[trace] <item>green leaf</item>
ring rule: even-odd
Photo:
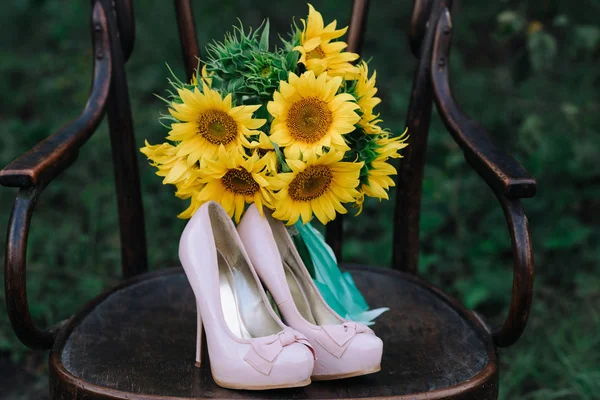
[[[269,19],[266,19],[264,25],[261,36],[260,41],[259,48],[264,51],[268,51],[269,45],[269,40],[270,24]]]
[[[282,168],[282,172],[286,173],[292,171],[290,167],[285,162],[285,158],[282,151],[279,146],[275,143],[271,141],[277,155],[278,161]]]
[[[290,71],[294,69],[295,69],[299,59],[299,52],[294,50],[292,50],[286,55],[285,62],[286,66]]]

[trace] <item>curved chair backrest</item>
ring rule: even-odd
[[[135,40],[135,24],[131,0],[91,0],[92,7],[93,75],[92,88],[86,106],[78,117],[41,142],[0,171],[0,184],[19,188],[8,225],[5,267],[5,292],[9,317],[19,339],[30,348],[48,349],[56,338],[57,327],[41,330],[36,327],[30,315],[26,287],[26,265],[27,243],[31,219],[37,199],[47,185],[76,159],[79,150],[96,130],[106,112],[108,116],[117,192],[120,226],[123,277],[128,278],[147,271],[147,252],[138,167],[125,65],[133,49]],[[393,220],[394,226],[392,268],[414,273],[418,266],[420,201],[428,130],[434,100],[446,126],[463,151],[466,159],[494,191],[504,211],[513,245],[514,272],[513,291],[509,315],[503,326],[494,333],[497,345],[504,346],[512,344],[523,332],[531,304],[533,281],[533,256],[527,221],[519,199],[535,195],[536,184],[519,163],[505,153],[484,130],[465,115],[456,104],[449,86],[448,69],[450,42],[452,29],[450,14],[452,0],[414,0],[409,37],[412,50],[418,60],[411,93],[406,125],[411,135],[411,141],[400,161],[397,180],[396,212]],[[190,0],[174,0],[186,70],[190,76],[196,66],[199,52]],[[348,37],[349,51],[360,52],[366,27],[369,0],[353,0]],[[342,219],[338,218],[327,226],[327,238],[340,261],[342,246]]]

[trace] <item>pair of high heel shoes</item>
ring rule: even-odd
[[[197,301],[198,319],[196,365],[200,366],[204,352],[208,352],[213,380],[224,388],[256,390],[306,386],[313,380],[331,380],[373,373],[380,370],[383,343],[367,326],[344,319],[329,307],[319,293],[294,246],[284,225],[267,214],[263,218],[253,204],[247,211],[237,229],[227,214],[218,203],[210,202],[203,205],[187,224],[180,241],[179,256]],[[281,315],[281,319],[272,307],[261,283],[268,289]]]

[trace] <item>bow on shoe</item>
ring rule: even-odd
[[[330,353],[336,357],[341,358],[346,349],[349,345],[352,338],[358,334],[375,334],[370,328],[363,324],[352,321],[347,321],[339,325],[325,325],[321,326],[321,330],[316,337],[316,341]]]
[[[278,356],[282,352],[283,348],[294,343],[299,343],[305,345],[310,349],[314,356],[315,352],[308,339],[300,333],[287,326],[285,329],[277,334],[264,337],[255,338],[250,341],[251,347],[245,356],[244,359],[257,370],[265,375],[269,375]]]

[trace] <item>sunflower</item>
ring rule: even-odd
[[[209,73],[208,73],[206,64],[204,65],[201,71],[201,78],[202,80],[207,86],[212,87],[212,75],[214,75],[214,71],[212,71]]]
[[[278,169],[278,157],[272,142],[269,138],[265,133],[261,132],[257,140],[251,141],[248,147],[250,149],[261,157],[261,161],[265,164],[270,171],[276,172]]]
[[[361,190],[366,196],[382,199],[389,199],[387,192],[389,188],[395,186],[395,182],[390,176],[398,174],[397,173],[396,169],[390,164],[384,161],[375,160],[371,164],[368,175],[367,184],[361,184]]]
[[[301,56],[298,62],[305,65],[308,71],[312,71],[317,75],[326,71],[332,76],[340,76],[346,79],[354,79],[358,69],[350,63],[359,58],[358,54],[342,51],[347,47],[347,43],[340,41],[330,42],[344,35],[347,31],[347,27],[336,31],[337,21],[334,21],[325,27],[322,15],[314,9],[312,5],[308,4],[309,8],[308,19],[302,19],[304,28],[301,34],[300,44],[293,49],[300,52]]]
[[[203,180],[200,168],[194,167],[190,172],[189,176],[184,180],[180,181],[175,184],[177,190],[175,196],[181,199],[186,199],[191,198],[202,189],[205,185]]]
[[[399,151],[400,150],[408,146],[407,139],[408,141],[408,128],[405,128],[405,130],[400,136],[396,137],[390,137],[389,134],[383,134],[376,140],[377,148],[376,152],[378,153],[377,159],[385,161],[389,158],[401,158]]]
[[[201,73],[200,77],[203,83],[205,83],[208,87],[212,87],[212,76],[215,72],[208,73],[207,71],[207,67],[208,66],[204,65],[201,70]],[[192,76],[191,80],[191,84],[195,86],[198,86],[198,75],[196,70],[196,73]]]
[[[332,151],[319,157],[313,156],[308,158],[306,162],[299,160],[286,160],[292,172],[278,174],[272,178],[273,189],[278,191],[274,196],[275,218],[286,221],[288,225],[295,224],[301,216],[303,223],[308,223],[314,214],[324,225],[336,217],[336,211],[342,214],[348,212],[342,203],[353,202],[360,195],[358,191],[360,170],[363,166],[363,162],[341,162],[345,153]]]
[[[248,144],[246,137],[260,132],[255,130],[262,127],[267,120],[252,118],[253,113],[262,106],[258,105],[232,107],[232,95],[228,95],[223,99],[217,91],[209,88],[207,84],[203,82],[203,92],[196,88],[192,91],[187,89],[177,89],[182,103],[173,102],[169,110],[172,116],[181,122],[172,124],[168,139],[174,142],[179,142],[177,156],[187,158],[188,165],[193,165],[199,161],[212,159],[217,153],[220,146],[224,146],[228,150],[239,148],[244,144]]]
[[[395,167],[386,161],[390,158],[402,158],[398,151],[407,146],[407,129],[399,137],[391,138],[387,135],[382,136],[376,140],[378,147],[376,151],[378,155],[369,165],[366,181],[360,187],[361,198],[356,201],[356,205],[359,209],[359,215],[362,210],[364,199],[364,195],[381,199],[389,199],[388,192],[389,188],[395,186],[395,181],[390,177],[397,174]]]
[[[373,114],[374,107],[378,105],[381,101],[381,99],[375,96],[378,90],[375,86],[376,82],[376,72],[374,71],[372,76],[369,78],[368,74],[369,72],[367,63],[363,61],[358,67],[358,71],[355,91],[358,104],[362,113],[361,118],[357,125],[362,127],[367,134],[380,134],[384,131],[377,124],[383,120],[379,119],[378,120],[379,114]]]
[[[157,168],[156,175],[164,177],[163,184],[177,184],[183,182],[190,177],[192,171],[192,167],[188,165],[184,157],[177,156],[178,148],[168,143],[164,143],[157,145],[151,145],[145,140],[145,146],[139,149],[151,161],[151,165]]]
[[[274,93],[273,101],[269,102],[267,106],[268,111],[274,118],[271,128],[271,140],[278,145],[285,148],[285,156],[291,158],[300,158],[300,155],[318,155],[322,153],[324,147],[328,147],[333,150],[345,151],[349,150],[342,135],[352,132],[360,118],[355,111],[358,107],[353,96],[347,93],[335,95],[342,81],[341,77],[329,78],[325,72],[316,77],[313,72],[307,71],[299,77],[291,72],[289,76],[289,82],[280,81],[280,89]]]
[[[191,218],[196,211],[203,203],[199,199],[198,195],[205,185],[201,178],[200,169],[195,169],[192,173],[189,178],[184,181],[177,184],[176,186],[177,190],[175,196],[183,200],[190,199],[190,203],[189,207],[178,215],[178,218],[185,219]]]
[[[180,218],[190,218],[199,206],[194,196],[203,188],[204,184],[200,178],[200,170],[197,165],[191,166],[187,164],[185,157],[177,157],[178,148],[166,142],[159,145],[151,145],[146,141],[145,146],[139,150],[147,156],[153,166],[157,168],[156,175],[164,177],[163,184],[173,184],[176,188],[176,197],[183,199],[192,198],[192,203],[188,209],[179,215]]]
[[[196,194],[195,204],[201,205],[210,200],[218,201],[229,215],[239,222],[246,204],[255,203],[261,214],[263,205],[271,207],[272,196],[270,190],[270,184],[266,177],[269,171],[260,160],[259,155],[255,154],[246,160],[239,151],[226,151],[222,145],[215,160],[207,160],[201,171],[203,181],[206,185]]]

